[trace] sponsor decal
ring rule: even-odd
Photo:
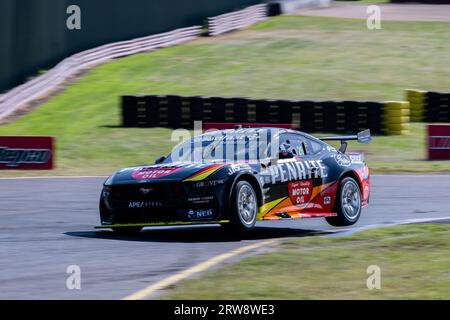
[[[128,203],[128,208],[145,208],[160,207],[162,206],[162,202],[160,201],[133,201]]]
[[[16,169],[47,170],[53,168],[53,137],[0,137],[0,169]]]
[[[280,162],[276,165],[270,166],[265,170],[261,172],[261,182],[264,184],[275,184],[281,182],[286,182],[291,181],[311,179],[318,178],[324,178],[328,176],[327,167],[323,164],[322,160],[296,161],[289,160],[285,162]]]
[[[230,165],[230,167],[228,169],[228,175],[232,175],[237,172],[243,170],[250,170],[250,167],[247,165],[243,165],[240,164],[236,165]]]
[[[352,163],[359,164],[363,163],[364,159],[364,156],[361,154],[349,154],[349,157]]]
[[[204,196],[202,197],[196,197],[188,198],[189,203],[190,202],[197,203],[208,203],[215,198],[212,196]]]
[[[430,149],[439,150],[450,150],[450,136],[430,136],[429,139],[429,147]]]
[[[141,188],[140,191],[142,194],[146,195],[150,193],[150,191],[155,190],[152,188]]]
[[[325,196],[323,199],[324,206],[325,205],[331,204],[331,196]]]
[[[194,186],[199,188],[206,187],[210,187],[222,184],[226,181],[224,179],[220,179],[220,180],[201,181],[195,183]]]
[[[369,186],[365,185],[364,188],[364,197],[367,197],[369,195],[370,191],[370,190]]]
[[[333,159],[334,158],[338,165],[345,167],[346,167],[350,166],[352,162],[350,157],[342,153],[335,153],[337,154],[332,154]]]
[[[215,165],[209,165],[205,168],[194,174],[188,178],[183,181],[201,181],[205,179],[214,173],[222,167],[222,165],[221,164],[217,164]]]
[[[144,167],[135,169],[132,173],[132,175],[133,179],[140,180],[145,180],[156,179],[164,177],[174,173],[182,169],[181,168],[181,167],[174,166],[172,167]]]
[[[428,127],[428,160],[450,160],[450,124],[430,124],[426,127]]]
[[[47,149],[16,149],[12,148],[0,147],[0,163],[4,164],[11,167],[16,167],[20,164],[43,164],[47,162],[51,156],[51,150]]]
[[[199,209],[195,210],[193,209],[189,209],[188,212],[188,219],[193,220],[198,219],[209,218],[213,216],[213,210],[211,209]]]
[[[366,165],[363,169],[362,178],[365,180],[369,178],[369,173],[370,175],[369,169]]]
[[[291,182],[288,184],[289,196],[291,200],[294,205],[300,205],[305,204],[310,200],[312,192],[313,187],[312,180],[307,180],[303,181]]]

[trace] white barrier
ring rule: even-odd
[[[201,34],[201,26],[196,26],[187,28],[179,29],[165,33],[105,45],[75,54],[65,59],[50,70],[19,86],[0,96],[0,121],[37,99],[44,97],[51,93],[56,91],[61,85],[80,72],[84,70],[103,63],[112,59],[134,54],[171,46],[185,42],[197,37]]]
[[[255,5],[242,10],[225,14],[210,18],[208,18],[208,25],[209,35],[214,36],[222,34],[233,30],[240,29],[244,28],[261,21],[265,20],[267,17],[267,8],[266,4],[258,4],[260,5]]]

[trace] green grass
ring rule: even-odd
[[[170,140],[171,131],[167,129],[127,129],[115,127],[120,124],[119,96],[127,94],[169,94],[225,96],[244,96],[260,98],[305,99],[344,99],[380,101],[402,99],[404,88],[418,88],[428,90],[447,91],[450,86],[450,40],[448,23],[418,22],[384,22],[382,30],[367,30],[363,20],[289,16],[281,16],[262,23],[248,30],[214,38],[203,38],[184,45],[132,56],[108,63],[92,70],[63,92],[12,124],[0,126],[0,135],[51,135],[57,138],[57,170],[50,174],[106,174],[122,166],[151,162],[156,156],[167,153],[173,144]],[[424,162],[423,125],[413,125],[413,135],[405,137],[379,137],[369,150],[367,160],[378,172],[393,171],[448,171],[450,162]]]
[[[437,225],[417,225],[383,228],[340,238],[315,237],[301,240],[292,240],[282,243],[275,251],[250,257],[217,270],[209,272],[200,277],[183,281],[165,294],[162,299],[243,299],[450,299],[450,244],[448,240],[450,236],[450,224],[439,224]],[[381,289],[369,290],[365,284],[369,275],[365,272],[370,265],[378,265],[381,270]]]

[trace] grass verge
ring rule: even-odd
[[[448,240],[450,236],[450,224],[431,224],[391,227],[367,231],[350,236],[338,238],[313,238],[287,241],[281,244],[277,251],[253,256],[236,263],[205,274],[199,278],[183,281],[161,298],[166,299],[234,299],[411,299],[450,299],[450,244]],[[381,270],[381,289],[368,290],[366,283],[367,279],[370,275],[366,272],[369,265],[377,265]]]
[[[448,23],[428,22],[384,22],[382,30],[369,31],[362,20],[313,17],[281,16],[266,21],[247,30],[213,38],[203,38],[184,45],[132,56],[108,63],[92,70],[64,91],[37,109],[11,124],[0,126],[0,135],[51,135],[57,138],[57,170],[48,174],[68,175],[79,174],[107,174],[120,167],[153,161],[156,156],[168,153],[174,143],[170,141],[171,131],[163,128],[147,129],[120,129],[119,96],[129,94],[169,94],[225,96],[244,96],[260,98],[307,99],[327,100],[332,99],[372,100],[377,101],[403,99],[403,89],[412,87],[429,90],[447,90],[450,86],[450,72]],[[449,171],[450,162],[425,162],[424,125],[412,125],[412,135],[403,137],[378,137],[373,146],[367,149],[367,160],[376,172],[390,172],[394,171],[417,172]],[[0,175],[18,175],[17,171]]]

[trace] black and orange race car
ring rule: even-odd
[[[180,144],[166,157],[158,158],[154,164],[127,168],[117,171],[105,181],[100,199],[100,213],[101,225],[96,228],[110,228],[118,232],[128,233],[137,232],[146,226],[174,224],[192,224],[217,223],[235,230],[243,231],[252,229],[257,221],[323,217],[333,226],[346,226],[354,224],[360,217],[361,209],[369,203],[370,183],[369,170],[361,153],[346,153],[347,140],[356,140],[362,143],[371,143],[370,130],[362,131],[358,135],[317,138],[299,131],[279,128],[244,128],[238,126],[234,129],[210,131],[192,138]],[[342,142],[340,148],[336,149],[324,141],[335,140]]]

